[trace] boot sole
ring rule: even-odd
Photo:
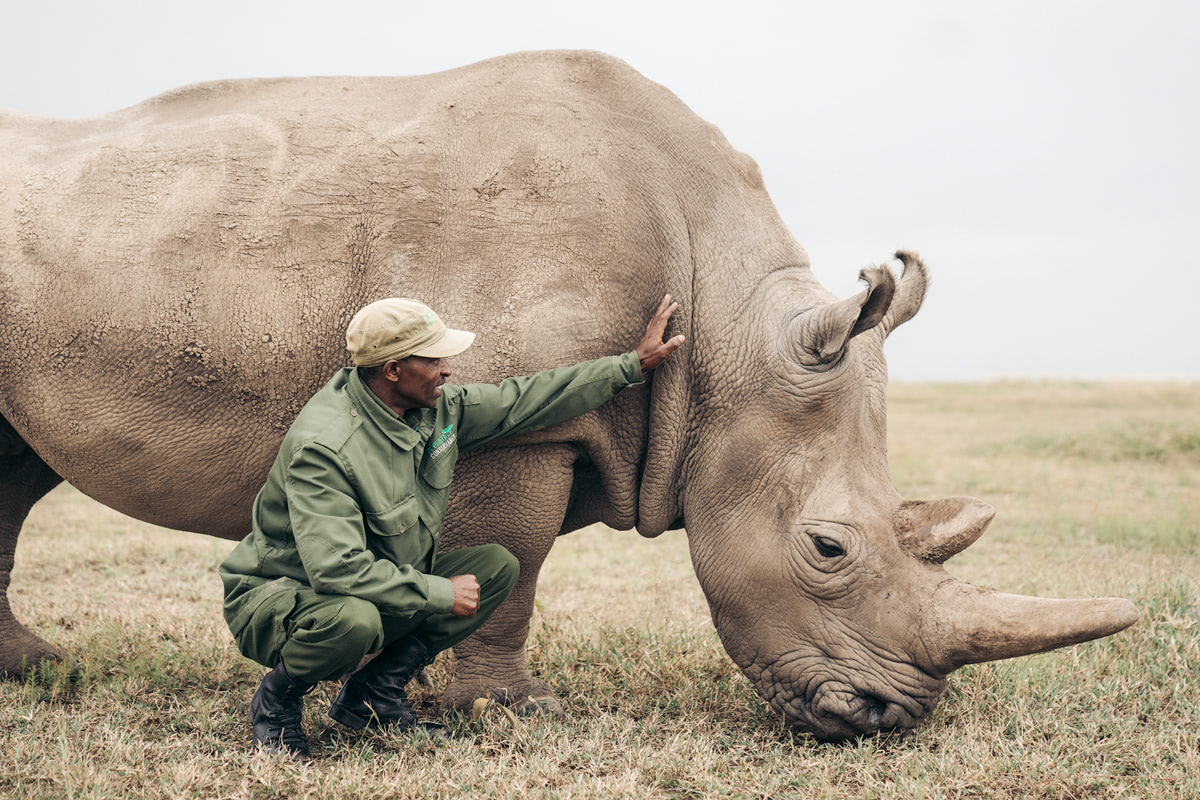
[[[411,730],[424,723],[407,724],[401,720],[391,720],[381,719],[373,715],[369,718],[365,718],[341,706],[333,705],[328,711],[328,716],[343,725],[355,730],[360,730],[364,728],[381,729],[386,728],[401,732]]]
[[[339,705],[335,702],[328,710],[328,716],[337,722],[345,726],[355,730],[361,730],[369,724],[370,719],[366,719],[358,715]]]

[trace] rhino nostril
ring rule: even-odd
[[[865,693],[862,697],[864,703],[863,710],[865,711],[868,722],[871,726],[877,728],[881,726],[884,714],[888,707],[888,702],[875,695]]]

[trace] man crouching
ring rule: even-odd
[[[306,404],[291,427],[253,507],[252,530],[219,567],[225,590],[224,615],[242,654],[270,668],[252,699],[250,711],[255,746],[305,760],[310,753],[300,725],[304,697],[317,683],[351,673],[368,653],[379,654],[345,681],[328,714],[353,729],[386,725],[401,731],[419,726],[405,691],[406,683],[441,652],[468,637],[491,615],[514,587],[520,570],[516,559],[497,543],[436,554],[457,453],[574,418],[597,407],[662,363],[683,341],[682,335],[662,342],[667,320],[677,307],[664,297],[636,351],[490,384],[450,385],[446,359],[467,349],[475,334],[448,328],[425,304],[404,297],[381,300],[362,308],[351,321],[345,338],[355,367],[342,369]]]

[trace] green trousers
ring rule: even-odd
[[[337,678],[356,669],[362,658],[409,634],[417,634],[436,651],[448,649],[478,629],[513,589],[519,573],[519,562],[502,545],[490,544],[451,551],[437,556],[433,573],[445,577],[473,574],[481,586],[478,612],[471,617],[421,612],[409,617],[382,614],[373,603],[351,596],[320,594],[303,585],[273,595],[261,604],[237,638],[238,647],[245,656],[269,668],[282,660],[291,678],[307,684]]]

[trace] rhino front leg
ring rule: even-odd
[[[7,594],[14,562],[17,539],[28,512],[37,501],[62,480],[45,462],[14,434],[6,421],[0,418],[0,475],[0,677],[15,677],[44,660],[56,660],[61,656],[54,647],[31,632],[12,615]]]
[[[468,710],[476,698],[489,697],[505,702],[521,713],[562,714],[562,707],[546,684],[530,675],[525,650],[540,567],[561,529],[568,506],[577,451],[567,444],[510,447],[470,455],[460,463],[446,521],[447,527],[444,550],[496,541],[510,550],[520,561],[520,579],[506,600],[474,635],[455,647],[457,666],[454,679],[443,695],[442,707]]]

